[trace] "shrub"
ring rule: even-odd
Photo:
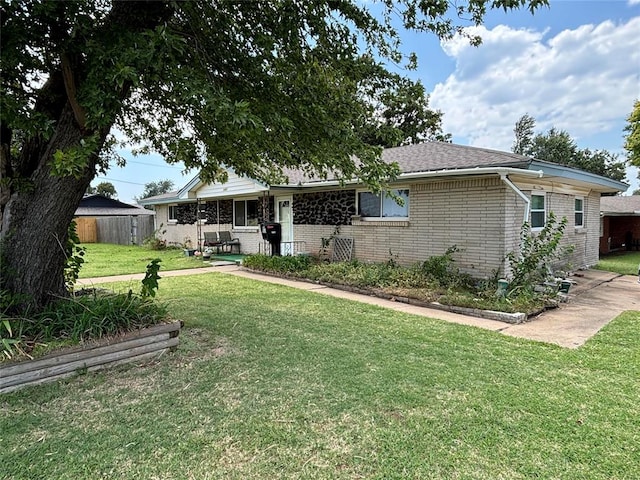
[[[305,255],[295,256],[270,256],[262,254],[252,254],[243,259],[243,266],[261,271],[285,274],[298,274],[308,269],[311,264],[311,258]]]
[[[23,334],[26,338],[45,340],[66,338],[75,341],[81,341],[121,333],[159,323],[166,318],[167,312],[166,306],[135,294],[131,291],[125,294],[117,294],[95,290],[81,292],[78,296],[60,299],[54,302],[43,311],[23,320]]]
[[[423,262],[421,269],[423,274],[439,285],[446,288],[462,286],[469,286],[471,283],[471,277],[460,272],[454,264],[453,254],[460,251],[455,244],[447,249],[443,255],[437,256],[433,256]]]
[[[70,291],[72,292],[78,279],[80,270],[84,261],[84,256],[86,248],[79,245],[80,241],[76,229],[76,223],[73,219],[69,225],[66,243],[64,249],[66,260],[64,274],[65,284]]]
[[[167,248],[166,240],[161,239],[160,236],[166,233],[166,229],[163,230],[163,224],[161,223],[158,229],[154,230],[154,232],[143,240],[143,245],[147,247],[152,250],[163,250]]]

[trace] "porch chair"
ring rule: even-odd
[[[220,247],[222,246],[222,242],[219,240],[218,235],[216,232],[203,232],[204,236],[203,246],[208,247],[214,247],[216,248],[216,252],[219,252]]]
[[[229,253],[233,253],[233,246],[237,247],[237,253],[240,254],[240,242],[239,238],[231,238],[231,231],[219,231],[218,234],[220,244],[223,248],[228,247],[229,249]]]

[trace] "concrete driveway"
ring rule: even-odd
[[[560,308],[548,310],[526,323],[510,326],[502,330],[504,334],[552,343],[571,348],[576,348],[583,344],[604,326],[624,311],[635,310],[640,316],[640,284],[637,276],[622,275],[595,270],[578,271],[572,279],[577,283],[570,289],[569,302],[562,304]]]

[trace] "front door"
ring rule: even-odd
[[[282,237],[281,242],[281,255],[292,255],[294,252],[293,245],[293,228],[292,205],[292,196],[286,197],[278,197],[277,200],[276,222],[281,223],[281,233]]]

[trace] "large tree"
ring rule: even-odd
[[[138,197],[134,197],[138,200],[147,198],[166,193],[170,192],[173,189],[174,185],[173,181],[167,179],[146,183],[143,193]]]
[[[623,128],[626,133],[625,137],[625,142],[624,147],[627,152],[627,157],[631,165],[640,167],[640,100],[636,100],[632,111],[627,118],[627,125]],[[640,179],[640,172],[638,176]]]
[[[114,185],[110,182],[101,182],[93,188],[93,186],[89,186],[86,191],[87,194],[98,194],[103,196],[107,198],[117,198],[117,192]]]
[[[387,126],[375,112],[375,104],[385,94],[401,93],[408,81],[388,71],[384,62],[403,63],[394,23],[401,19],[403,26],[449,38],[466,25],[481,24],[487,8],[528,7],[532,12],[547,0],[462,0],[454,6],[439,0],[381,1],[374,16],[367,2],[341,0],[215,1],[102,1],[2,0],[1,14],[0,195],[2,262],[1,287],[12,293],[26,294],[34,306],[44,305],[53,295],[64,295],[65,238],[75,209],[97,171],[105,168],[114,139],[108,135],[115,127],[142,151],[158,151],[169,163],[182,161],[187,168],[200,170],[203,181],[224,180],[224,164],[237,172],[268,181],[278,177],[282,167],[298,167],[321,174],[334,170],[346,177],[359,177],[375,188],[398,170],[380,162],[380,146],[368,144],[363,132],[369,124]]]
[[[515,138],[512,151],[519,154],[580,169],[617,180],[624,180],[626,175],[625,171],[626,161],[619,161],[617,155],[605,150],[580,149],[575,141],[568,132],[553,127],[545,133],[534,134],[535,124],[535,119],[526,113],[516,123],[514,130]]]

